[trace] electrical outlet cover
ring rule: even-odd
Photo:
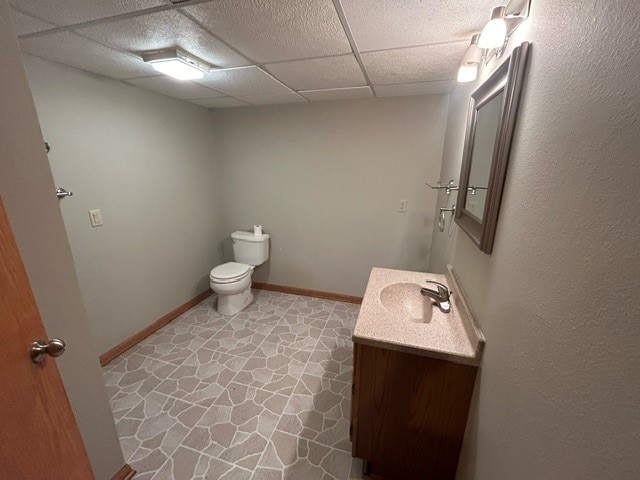
[[[90,221],[92,226],[93,227],[102,226],[103,222],[100,209],[96,209],[92,210],[89,210]]]

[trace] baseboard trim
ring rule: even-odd
[[[362,297],[353,296],[328,292],[292,287],[276,285],[259,282],[253,282],[251,287],[258,289],[278,292],[312,297],[337,301],[356,304],[362,304]]]
[[[103,354],[99,357],[101,366],[105,366],[119,356],[155,332],[169,323],[177,317],[210,296],[213,292],[209,289],[195,297],[162,317],[150,325],[114,347]],[[353,296],[328,292],[285,286],[259,282],[253,282],[252,287],[258,289],[325,299],[349,303],[358,304],[362,304],[362,297]],[[114,477],[114,479],[121,477]]]
[[[130,467],[130,465],[126,464],[112,477],[112,480],[128,480],[132,479],[137,472]]]
[[[162,317],[161,318],[123,342],[117,345],[99,357],[101,366],[105,366],[117,357],[136,345],[149,336],[172,321],[177,317],[201,302],[213,293],[210,289],[208,289]]]

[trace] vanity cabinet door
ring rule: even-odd
[[[380,348],[356,344],[354,354],[354,370],[355,386],[352,401],[352,451],[354,456],[367,460],[370,468],[369,473],[375,478],[398,479],[435,479],[439,480],[454,479],[469,409],[477,368],[447,361]]]

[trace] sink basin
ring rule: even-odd
[[[450,267],[444,275],[431,273],[408,271],[374,267],[372,269],[353,332],[353,342],[357,344],[404,352],[410,354],[423,355],[464,364],[479,366],[484,346],[484,338],[471,314],[465,298]],[[432,305],[431,299],[421,295],[420,291],[426,280],[445,284],[450,288],[452,301],[450,313],[442,313],[437,306]]]
[[[433,307],[430,299],[425,297],[420,293],[421,285],[414,283],[396,283],[384,287],[380,293],[380,302],[387,311],[402,319],[417,323],[426,323],[430,322],[433,312]]]

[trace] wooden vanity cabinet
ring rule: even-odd
[[[395,480],[454,480],[478,367],[356,343],[354,347],[354,365],[350,432],[353,456],[366,460],[367,472],[372,478]]]

